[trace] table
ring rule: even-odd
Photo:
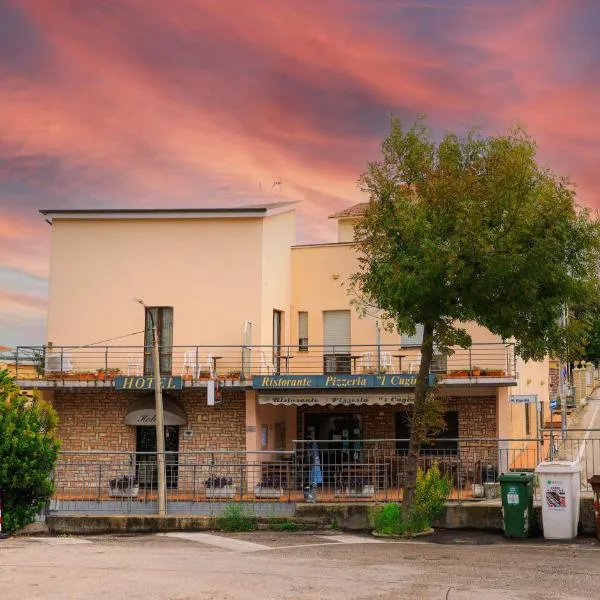
[[[357,372],[357,367],[356,362],[360,357],[361,359],[361,355],[350,355],[349,357],[352,361],[352,372],[355,373]]]
[[[212,359],[213,367],[213,374],[216,375],[216,366],[217,360],[224,358],[223,356],[212,356],[211,359]]]
[[[398,358],[399,362],[399,372],[402,373],[402,359],[406,357],[408,355],[398,354],[394,354],[393,356],[394,358]]]
[[[277,361],[281,360],[285,361],[285,372],[288,373],[289,371],[289,361],[294,358],[294,356],[281,354],[274,354],[273,356]]]

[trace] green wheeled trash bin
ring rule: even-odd
[[[501,475],[499,479],[501,486],[503,525],[505,536],[512,538],[522,538],[529,537],[533,530],[534,521],[533,502],[533,488],[534,474],[526,472],[515,472]]]

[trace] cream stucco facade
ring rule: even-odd
[[[341,366],[348,375],[415,373],[419,363],[419,346],[403,344],[400,333],[386,327],[372,308],[361,314],[350,292],[350,277],[359,267],[352,239],[358,216],[339,219],[338,240],[332,243],[297,245],[294,203],[280,203],[257,207],[170,211],[42,211],[52,227],[47,343],[54,349],[66,346],[72,371],[90,371],[102,366],[106,345],[106,364],[130,375],[132,355],[144,345],[144,312],[133,299],[140,298],[150,307],[173,307],[173,375],[181,375],[200,390],[207,383],[199,376],[198,365],[214,359],[215,377],[225,380],[237,373],[232,383],[241,397],[236,410],[242,411],[244,450],[268,452],[273,457],[304,436],[319,418],[348,415],[361,423],[360,436],[395,438],[399,433],[397,415],[407,407],[362,405],[354,410],[349,389],[347,406],[304,406],[293,401],[294,391],[279,390],[290,397],[289,405],[273,405],[244,373],[291,377],[325,372],[324,319],[325,311],[348,311],[350,318],[348,361]],[[450,409],[460,415],[460,436],[494,438],[533,438],[536,433],[535,409],[510,402],[511,394],[536,394],[543,403],[548,401],[548,363],[515,363],[511,345],[474,323],[465,324],[474,345],[445,358],[438,369]],[[191,393],[189,410],[201,420],[188,424],[190,434],[210,422],[210,410],[198,412]],[[308,315],[308,331],[304,349],[299,338],[299,312]],[[280,315],[280,339],[274,339],[274,312]],[[362,395],[391,394],[393,390],[365,390]],[[308,389],[317,403],[326,390]],[[118,440],[133,440],[133,435],[120,433]],[[63,406],[70,406],[65,395],[60,395]],[[527,427],[525,410],[532,410]],[[202,440],[222,439],[203,434]],[[190,369],[190,355],[196,364]]]

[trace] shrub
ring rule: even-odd
[[[240,505],[231,503],[226,505],[223,514],[216,519],[216,525],[218,529],[225,531],[250,531],[256,529],[256,518],[248,515]]]
[[[452,489],[452,482],[447,476],[441,476],[438,466],[434,464],[425,474],[420,468],[417,474],[417,480],[414,503],[409,512],[405,514],[402,506],[396,503],[389,503],[376,510],[374,516],[374,527],[376,532],[388,535],[409,535],[430,529],[432,521],[444,510],[445,503]]]
[[[411,509],[410,521],[414,531],[418,531],[430,528],[433,520],[443,512],[447,500],[452,489],[452,482],[448,476],[442,476],[436,462],[425,474],[420,468],[417,473],[417,481],[415,491],[414,503]]]
[[[59,452],[59,442],[55,435],[57,416],[51,405],[36,396],[32,399],[21,395],[20,389],[6,371],[0,371],[0,488],[3,492],[3,526],[8,531],[16,531],[33,521],[53,492],[53,484],[50,477]]]
[[[205,480],[205,486],[212,488],[222,488],[233,485],[233,480],[229,477],[211,476]]]
[[[268,525],[268,529],[275,531],[286,531],[293,532],[302,530],[304,528],[303,525],[293,521],[286,520],[281,522],[273,522]]]
[[[404,518],[403,508],[400,504],[394,503],[388,503],[376,510],[374,516],[374,528],[377,533],[388,535],[405,535],[407,528],[407,524]]]

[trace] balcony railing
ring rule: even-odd
[[[161,370],[164,375],[181,376],[189,382],[215,378],[246,381],[257,375],[383,374],[418,373],[421,357],[419,348],[400,348],[396,345],[305,346],[301,349],[297,346],[173,346],[161,348]],[[140,346],[18,346],[14,354],[15,368],[17,379],[31,377],[31,363],[35,365],[38,379],[109,380],[118,375],[140,376],[153,374],[148,357],[151,349]],[[449,355],[435,355],[430,370],[441,378],[474,379],[516,377],[516,361],[513,343],[479,343],[467,349],[457,348]],[[19,368],[27,364],[29,369]]]

